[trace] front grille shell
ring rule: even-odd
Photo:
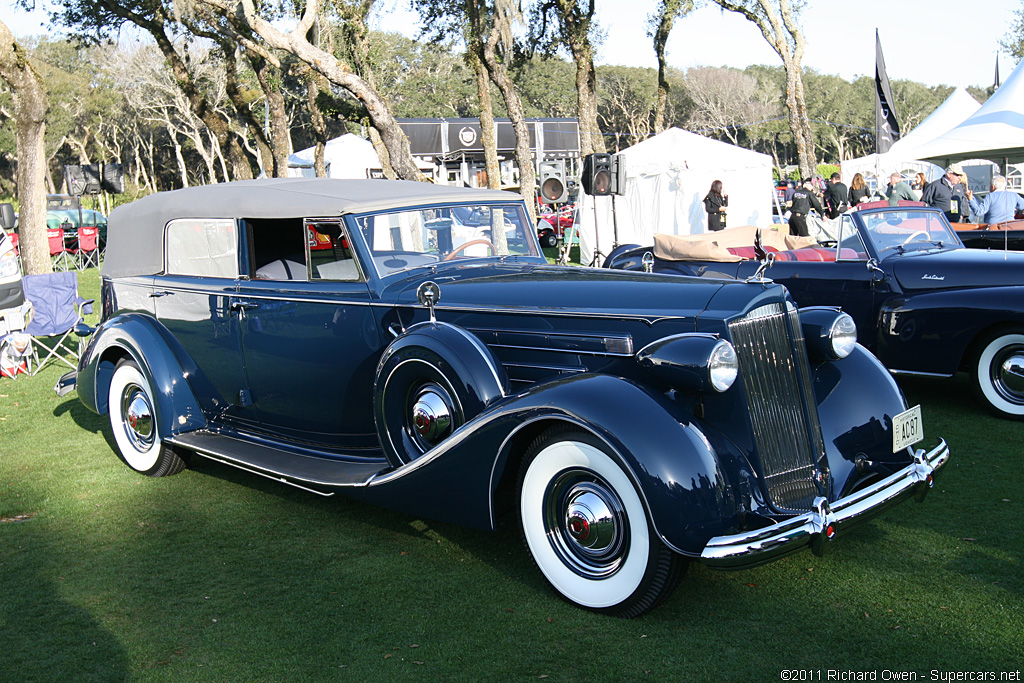
[[[767,494],[772,505],[783,511],[811,510],[815,497],[827,494],[828,483],[824,457],[825,451],[811,378],[810,368],[797,310],[787,301],[760,306],[728,324],[729,332],[737,354],[740,381],[745,391],[756,450],[759,456]]]

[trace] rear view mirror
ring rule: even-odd
[[[8,203],[0,204],[0,227],[6,230],[13,230],[15,226],[15,213],[12,204]]]

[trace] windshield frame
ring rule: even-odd
[[[864,237],[880,260],[884,260],[892,256],[921,251],[930,251],[963,248],[959,238],[943,213],[939,211],[923,207],[902,207],[898,209],[879,210],[861,213],[858,218],[862,228]]]

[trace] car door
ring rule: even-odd
[[[246,220],[251,277],[241,280],[234,304],[241,310],[241,340],[252,401],[263,429],[290,440],[334,448],[377,448],[372,408],[374,373],[382,345],[373,313],[370,289],[350,247],[343,223],[339,219],[311,220]]]
[[[860,343],[873,349],[876,345],[879,305],[891,295],[890,283],[877,268],[869,267],[869,255],[862,238],[852,220],[847,216],[843,216],[840,226],[836,261],[778,261],[767,271],[766,276],[786,286],[800,306],[837,306],[853,317],[857,325]]]
[[[236,221],[229,219],[184,219],[170,222],[165,229],[165,273],[154,278],[151,293],[156,317],[181,347],[187,359],[183,364],[194,392],[204,412],[215,421],[254,424],[257,418],[251,405],[242,359],[237,312],[232,309],[239,274],[238,233]],[[187,367],[190,361],[196,367]]]

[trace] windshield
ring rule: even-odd
[[[908,210],[909,211],[891,211],[868,214],[863,216],[868,236],[880,255],[904,253],[908,251],[956,246],[957,239],[944,215],[940,213]]]
[[[510,256],[539,256],[536,240],[522,205],[513,204],[468,204],[455,206],[420,208],[358,216],[354,219],[370,250],[375,268],[380,276],[438,262],[464,258],[498,259]]]

